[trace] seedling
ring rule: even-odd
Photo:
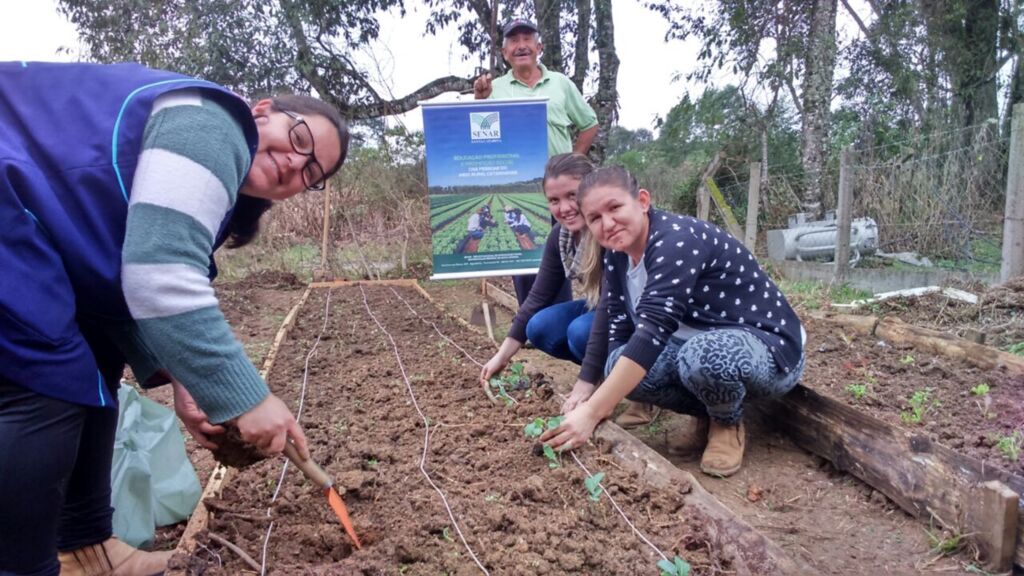
[[[1018,342],[1012,345],[1008,348],[1008,352],[1020,356],[1024,356],[1024,341]]]
[[[374,458],[370,458],[365,461],[365,463],[366,467],[370,469],[376,470],[379,464],[378,460]]]
[[[560,460],[558,455],[550,445],[544,444],[542,450],[544,455],[548,460],[548,464],[550,468],[560,468]]]
[[[905,365],[914,364],[915,360],[914,356],[909,353],[902,358],[901,358],[900,362]]]
[[[451,537],[448,526],[445,526],[442,531],[442,538],[450,542],[454,542],[454,539]]]
[[[976,396],[983,396],[989,393],[991,387],[986,383],[982,383],[970,389],[970,392]]]
[[[1012,435],[1000,436],[996,446],[1002,454],[1004,458],[1012,462],[1017,462],[1020,458],[1022,446],[1024,443],[1024,435],[1019,431],[1015,431]]]
[[[852,395],[855,401],[859,401],[866,395],[867,391],[867,385],[863,384],[848,384],[845,389]]]
[[[599,472],[584,479],[585,486],[589,493],[589,498],[593,501],[599,501],[602,489],[600,485],[605,476],[605,472]]]
[[[660,571],[659,576],[687,576],[691,573],[691,568],[690,564],[678,556],[675,556],[671,561],[664,559],[657,562],[657,567]]]
[[[558,427],[564,418],[564,416],[554,416],[546,419],[538,417],[524,427],[524,433],[527,437],[532,438],[538,437],[546,430],[550,430]]]
[[[565,416],[555,416],[547,418],[536,418],[531,422],[525,426],[523,432],[529,438],[537,438],[546,430],[551,430],[557,428],[562,422]],[[548,460],[548,464],[550,468],[556,468],[560,467],[560,462],[559,455],[549,445],[544,444],[541,449],[543,454]]]
[[[926,389],[915,391],[909,400],[911,410],[901,412],[900,416],[904,423],[909,424],[916,424],[920,423],[927,412],[940,404],[936,401],[929,401],[931,389],[926,387]]]
[[[529,387],[529,380],[525,375],[525,366],[521,363],[513,363],[503,375],[494,377],[489,380],[489,386],[494,390],[496,395],[504,401],[507,407],[510,407],[516,403],[515,399],[508,394],[508,390],[516,390]]]

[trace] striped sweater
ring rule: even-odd
[[[250,166],[250,158],[242,128],[222,106],[189,89],[162,95],[155,103],[145,129],[143,147],[132,185],[122,257],[122,284],[124,296],[135,323],[119,344],[140,381],[163,367],[188,389],[213,423],[229,420],[251,409],[268,395],[268,388],[234,336],[221,310],[207,274],[216,236],[231,209]]]

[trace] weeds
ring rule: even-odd
[[[908,353],[907,355],[906,355],[900,360],[901,364],[906,365],[914,364],[915,360],[914,356]]]
[[[1017,462],[1020,458],[1022,446],[1024,443],[1024,435],[1019,431],[1014,431],[1013,434],[998,437],[996,447],[1000,452],[1004,458],[1012,462]]]
[[[986,383],[982,383],[970,389],[971,393],[976,396],[983,396],[989,393],[991,387]]]
[[[1014,354],[1020,356],[1024,356],[1024,341],[1018,342],[1008,347],[1007,350],[1009,353]]]
[[[919,424],[930,409],[941,405],[936,401],[930,401],[931,387],[926,389],[918,390],[914,392],[909,400],[911,411],[903,411],[899,413],[902,421],[907,424]]]
[[[847,385],[845,389],[853,396],[854,401],[859,401],[866,395],[867,391],[867,384],[854,384],[852,383]]]
[[[929,538],[930,547],[930,551],[941,556],[948,556],[956,553],[965,547],[968,535],[948,530],[938,530],[933,527],[923,529]]]

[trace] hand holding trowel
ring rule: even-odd
[[[322,468],[311,459],[303,459],[298,450],[289,439],[285,444],[284,453],[292,463],[304,473],[308,479],[323,489],[328,499],[328,503],[334,511],[345,530],[357,549],[361,549],[361,544],[356,534],[345,505],[337,491],[333,487],[333,481]]]

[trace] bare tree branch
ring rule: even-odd
[[[396,114],[400,114],[416,108],[418,102],[435,97],[445,92],[467,92],[472,90],[473,78],[461,78],[454,76],[446,76],[432,81],[406,96],[391,100],[353,106],[341,103],[336,103],[343,114],[352,119],[367,119]]]

